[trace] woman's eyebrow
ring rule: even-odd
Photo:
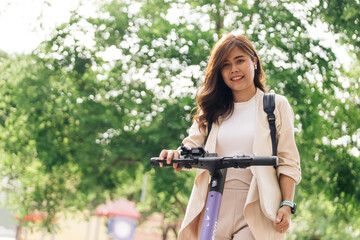
[[[241,58],[246,57],[244,55],[240,55],[233,58],[235,59],[235,60],[239,58]],[[225,59],[224,62],[228,62],[229,60],[230,59]]]
[[[236,59],[246,57],[244,55],[240,55],[235,57],[233,58]]]

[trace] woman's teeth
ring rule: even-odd
[[[238,76],[240,77],[235,77],[230,80],[233,80],[234,81],[242,79],[244,76]]]

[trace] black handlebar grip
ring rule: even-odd
[[[278,157],[276,156],[268,156],[264,157],[260,156],[255,156],[257,157],[254,157],[252,165],[257,166],[261,166],[259,165],[266,166],[277,166],[278,164]]]
[[[150,162],[151,166],[158,167],[160,166],[159,163],[163,163],[163,165],[164,167],[169,166],[173,166],[173,163],[177,163],[176,162],[181,160],[179,159],[172,159],[171,163],[169,164],[167,164],[166,159],[166,157],[164,160],[160,160],[158,157],[154,157],[150,159]]]

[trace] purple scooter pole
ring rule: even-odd
[[[208,195],[204,216],[201,233],[200,240],[210,240],[215,239],[215,235],[217,226],[221,203],[222,197],[225,181],[227,169],[223,169],[221,170],[216,170],[211,180],[210,185],[210,189]]]

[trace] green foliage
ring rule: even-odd
[[[339,34],[343,43],[347,44],[351,50],[351,51],[355,53],[358,59],[360,58],[359,52],[360,48],[359,28],[360,18],[360,5],[358,1],[348,1],[344,0],[338,1],[320,0],[318,5],[314,9],[313,7],[312,13],[329,24],[332,31]]]
[[[173,149],[178,147],[191,123],[191,111],[195,106],[196,87],[202,82],[211,47],[223,33],[234,31],[248,36],[258,51],[267,75],[268,85],[278,93],[286,95],[294,109],[296,137],[302,160],[303,180],[297,188],[298,215],[294,218],[295,232],[289,239],[338,239],[342,236],[359,237],[359,210],[360,189],[358,185],[360,168],[359,153],[360,124],[359,107],[359,58],[354,59],[354,68],[343,67],[330,47],[310,35],[307,28],[320,19],[327,22],[334,33],[341,33],[341,43],[349,44],[351,51],[358,53],[358,27],[358,3],[320,1],[319,5],[308,5],[301,1],[187,1],[114,1],[103,4],[97,17],[86,18],[74,12],[69,22],[57,28],[50,40],[44,42],[30,55],[13,57],[0,52],[0,172],[7,181],[8,202],[20,217],[38,209],[49,214],[44,224],[49,224],[59,211],[93,210],[99,203],[121,196],[139,202],[138,206],[144,217],[160,211],[169,225],[176,225],[183,216],[194,179],[195,171],[174,173],[172,169],[149,167],[149,158],[158,155],[163,148]],[[147,175],[146,200],[140,204],[144,176]],[[83,41],[82,35],[89,36],[92,41]],[[310,10],[297,12],[298,7]],[[329,14],[335,9],[340,14]]]
[[[328,199],[324,194],[320,193],[318,194],[314,194],[314,197],[303,201],[301,207],[303,207],[293,220],[293,226],[295,226],[295,233],[287,237],[287,239],[325,239],[323,240],[332,239],[358,239],[359,231],[357,227],[359,223],[359,219],[353,218],[351,222],[341,214],[345,211],[349,215],[353,214],[355,210],[352,205],[347,202],[339,203],[334,206],[334,202]]]

